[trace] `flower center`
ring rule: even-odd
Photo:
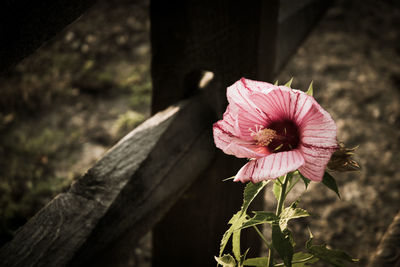
[[[261,129],[256,132],[254,132],[251,134],[256,141],[256,144],[260,146],[268,146],[277,135],[275,131],[267,128],[268,129]]]
[[[288,151],[297,148],[300,142],[300,136],[299,131],[297,125],[293,121],[289,120],[282,120],[278,121],[271,122],[266,128],[256,127],[256,131],[251,134],[255,140],[257,145],[267,147],[270,152],[275,153],[279,152]]]

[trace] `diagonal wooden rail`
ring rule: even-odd
[[[126,136],[117,144],[79,180],[71,188],[67,193],[60,194],[19,230],[14,239],[3,247],[0,253],[0,262],[5,266],[63,266],[69,263],[73,266],[89,264],[93,259],[110,252],[116,244],[126,242],[133,243],[148,232],[185,190],[210,163],[215,152],[211,132],[211,126],[215,116],[210,106],[204,103],[199,95],[156,114]]]

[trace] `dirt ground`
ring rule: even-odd
[[[121,0],[109,2],[104,0],[66,30],[55,40],[24,61],[0,81],[2,92],[0,103],[0,135],[1,139],[0,160],[0,244],[11,238],[13,230],[20,226],[52,197],[63,190],[125,133],[148,116],[151,83],[149,73],[150,54],[149,35],[148,2]],[[395,1],[351,0],[336,1],[276,79],[283,82],[295,77],[292,87],[305,90],[313,79],[315,98],[331,113],[339,128],[339,140],[350,146],[359,145],[357,159],[363,167],[360,173],[334,173],[343,199],[338,198],[320,184],[312,183],[302,197],[300,206],[315,214],[314,218],[301,220],[291,225],[298,244],[303,244],[307,236],[306,226],[309,226],[317,240],[347,251],[361,260],[359,266],[365,266],[383,234],[400,207],[399,141],[400,133],[400,5]],[[149,266],[151,258],[150,236],[148,234],[133,251],[131,266]],[[275,203],[271,194],[265,195],[267,208],[273,210]],[[303,187],[299,185],[292,196],[293,200],[302,193]]]

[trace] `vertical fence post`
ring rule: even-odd
[[[214,72],[214,87],[219,88],[214,94],[211,102],[216,103],[216,119],[220,118],[226,106],[226,87],[242,77],[253,79],[272,80],[274,62],[276,31],[278,12],[278,0],[270,1],[253,1],[205,0],[173,1],[153,0],[150,6],[152,53],[152,72],[153,90],[152,113],[156,112],[184,98],[196,93],[196,85],[203,70]],[[153,266],[211,266],[216,264],[213,257],[218,254],[220,240],[227,227],[228,219],[241,207],[243,185],[230,182],[222,182],[223,179],[233,175],[243,165],[243,161],[217,151],[213,163],[184,194],[153,231]],[[256,234],[248,231],[242,239],[243,247],[251,247],[250,254],[257,254],[260,247]],[[262,208],[262,199],[254,205]],[[210,125],[210,136],[212,133],[212,125]]]

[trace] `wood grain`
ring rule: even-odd
[[[209,106],[199,96],[155,115],[126,136],[116,145],[92,168],[65,193],[58,196],[45,207],[20,229],[12,241],[4,246],[0,251],[0,261],[2,266],[90,266],[115,266],[116,258],[124,244],[132,245],[148,232],[185,190],[212,161],[215,149],[210,132],[214,114]]]

